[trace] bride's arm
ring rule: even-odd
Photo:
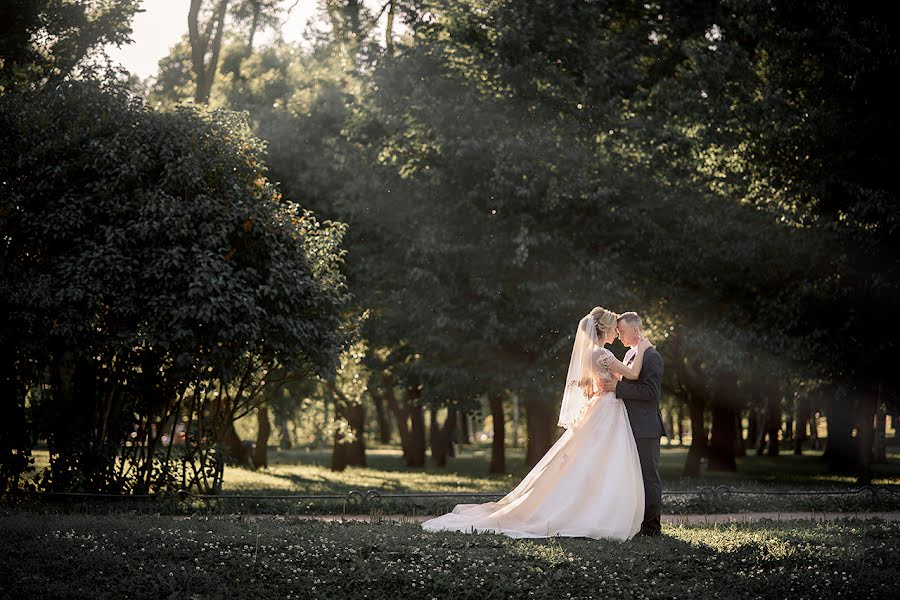
[[[652,346],[646,339],[642,339],[639,344],[637,353],[633,363],[630,367],[626,365],[617,359],[614,359],[609,366],[611,372],[618,374],[626,379],[633,380],[637,380],[640,374],[643,363],[644,354],[647,348]]]

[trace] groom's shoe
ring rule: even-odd
[[[642,528],[637,535],[639,536],[654,537],[658,537],[662,536],[661,530],[655,529],[646,528]]]

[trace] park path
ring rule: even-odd
[[[822,522],[846,519],[879,519],[887,521],[900,521],[900,512],[750,512],[746,513],[711,514],[684,514],[662,515],[661,520],[664,525],[726,524],[731,523],[752,523],[764,520],[783,521],[813,521]],[[368,523],[383,522],[418,523],[434,517],[435,515],[309,515],[282,515],[261,514],[243,516],[249,519],[304,520],[302,519],[330,522],[364,522]]]

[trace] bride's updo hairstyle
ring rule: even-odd
[[[593,318],[594,323],[599,339],[605,339],[606,332],[616,327],[618,314],[601,307],[596,307],[589,313]]]

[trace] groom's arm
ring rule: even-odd
[[[656,406],[658,401],[663,373],[663,366],[661,357],[657,352],[645,353],[640,379],[636,381],[623,380],[618,382],[615,390],[616,396],[626,402],[632,402],[646,404],[650,406]]]

